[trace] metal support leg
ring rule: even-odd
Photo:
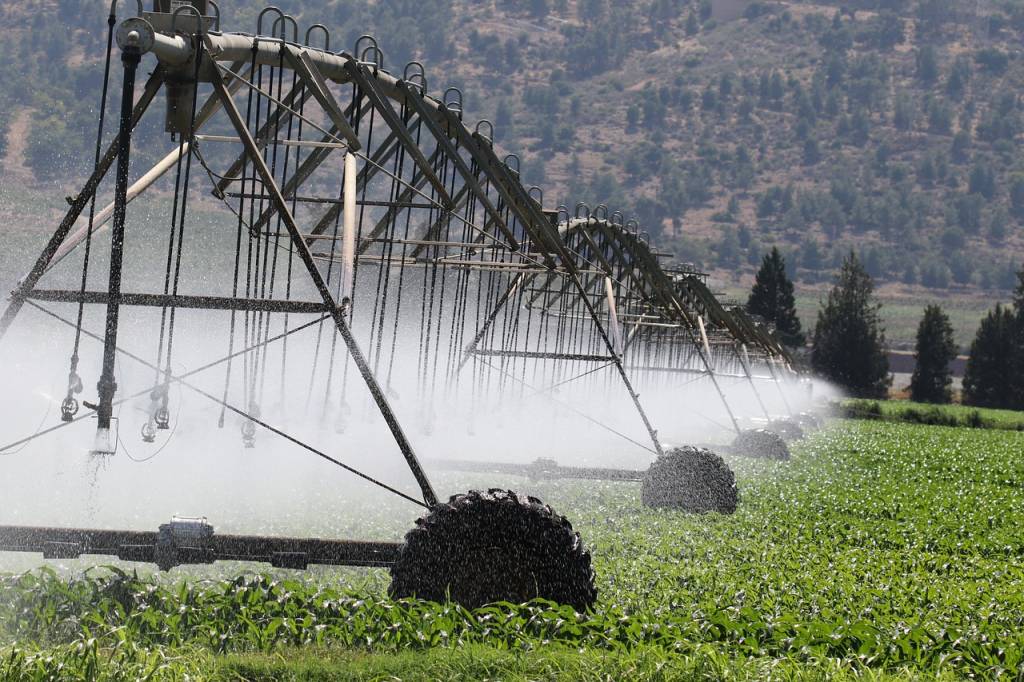
[[[602,324],[581,280],[576,272],[571,272],[570,276],[602,339],[613,360],[614,364],[623,384],[630,396],[638,413],[641,418],[659,457],[664,454],[657,433],[649,419],[639,400],[639,395],[634,389],[622,362],[622,357],[618,354],[610,337]]]
[[[114,378],[124,244],[124,236],[132,126],[132,108],[136,71],[141,59],[141,52],[137,47],[127,46],[122,53],[124,72],[118,141],[117,162],[109,280],[109,299],[107,307],[102,372],[98,385],[99,403],[97,411],[98,421],[95,451],[112,453],[113,447],[110,438],[113,399],[117,386]]]

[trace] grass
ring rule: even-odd
[[[472,645],[467,647],[381,655],[328,650],[311,655],[308,651],[288,650],[274,654],[232,655],[225,657],[217,664],[215,676],[220,679],[259,682],[313,680],[393,680],[433,682],[468,680],[538,681],[543,680],[648,680],[712,679],[761,680],[768,678],[797,680],[844,679],[886,680],[907,679],[908,671],[901,675],[883,673],[864,668],[854,670],[830,660],[807,662],[779,662],[768,658],[736,660],[710,647],[690,655],[674,655],[656,647],[644,647],[628,652],[608,652],[549,645],[526,651],[498,651],[484,645]]]
[[[182,650],[169,655],[167,651],[106,650],[83,643],[28,655],[17,653],[0,666],[0,680],[46,679],[187,680],[218,682],[312,682],[332,680],[360,681],[449,682],[468,680],[501,680],[505,682],[555,680],[591,681],[628,680],[805,680],[954,680],[952,672],[926,676],[908,669],[888,673],[829,659],[802,661],[731,657],[709,646],[688,655],[676,655],[657,647],[642,647],[631,651],[615,652],[578,649],[560,645],[542,645],[531,649],[505,651],[482,645],[383,654],[360,651],[321,648],[283,649],[270,653],[230,654],[219,656],[200,650]]]
[[[919,287],[909,289],[903,285],[889,282],[879,284],[878,300],[882,305],[880,313],[888,345],[894,349],[912,350],[915,344],[917,328],[927,304],[940,305],[949,317],[954,330],[954,339],[963,353],[967,352],[982,319],[998,300],[989,292],[978,290],[930,290]],[[823,281],[812,284],[797,281],[795,295],[796,309],[804,330],[809,334],[813,331],[820,306],[832,285],[832,277],[826,277]],[[745,274],[741,279],[733,281],[712,280],[714,291],[721,290],[727,298],[741,302],[746,302],[753,279],[753,274]]]
[[[1007,431],[946,428],[879,421],[846,421],[818,433],[794,448],[795,458],[787,464],[729,458],[741,484],[742,502],[734,516],[691,516],[642,510],[635,485],[465,479],[466,485],[503,484],[529,488],[571,518],[593,550],[600,594],[596,610],[584,616],[549,603],[501,604],[470,612],[453,606],[388,600],[378,578],[354,582],[323,574],[255,575],[213,574],[210,580],[174,581],[107,570],[72,575],[41,571],[3,579],[0,589],[0,680],[29,679],[178,679],[258,680],[281,679],[786,679],[1018,677],[1024,641],[1024,477],[1024,434]]]
[[[914,349],[916,334],[925,306],[929,304],[938,304],[949,317],[954,330],[954,339],[962,351],[966,353],[982,319],[997,301],[984,292],[964,292],[915,290],[912,296],[893,293],[900,287],[891,284],[881,286],[879,293],[879,301],[882,305],[880,313],[888,344],[895,348]],[[813,331],[821,301],[825,299],[831,284],[830,279],[812,289],[804,285],[799,286],[796,303],[797,311],[806,331]],[[746,300],[746,293],[741,300]]]
[[[909,401],[877,401],[858,399],[852,399],[841,402],[840,407],[843,415],[850,418],[882,420],[942,426],[946,426],[1024,431],[1024,412],[1009,410],[978,408],[956,404],[940,405],[920,403]]]

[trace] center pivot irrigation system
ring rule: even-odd
[[[75,331],[61,420],[8,448],[89,418],[97,421],[94,454],[113,454],[117,448],[115,407],[143,395],[151,401],[141,440],[151,443],[170,423],[171,386],[195,392],[240,423],[243,443],[252,448],[261,429],[427,510],[402,543],[220,535],[204,520],[176,518],[155,532],[0,526],[0,550],[38,552],[53,559],[100,553],[169,567],[227,559],[259,561],[290,569],[316,564],[392,567],[392,595],[455,600],[468,606],[540,596],[586,609],[596,597],[589,554],[568,522],[537,499],[495,489],[439,500],[395,411],[393,383],[401,376],[414,385],[427,427],[436,417],[432,405],[458,389],[485,400],[523,390],[550,395],[552,387],[581,384],[627,397],[645,437],[621,436],[656,456],[650,471],[570,468],[545,459],[528,466],[446,460],[437,466],[562,477],[644,480],[644,502],[699,511],[735,509],[734,477],[718,456],[695,447],[665,451],[635,387],[707,380],[717,393],[738,437],[733,447],[752,455],[788,456],[779,436],[767,430],[744,431],[720,386],[722,378],[748,383],[768,423],[772,422],[757,385],[776,386],[785,404],[784,382],[796,378],[784,348],[741,309],[722,305],[694,269],[666,267],[637,224],[602,206],[546,209],[540,188],[522,186],[517,156],[497,156],[490,122],[465,123],[460,90],[448,88],[439,99],[429,94],[423,66],[413,61],[397,76],[384,69],[384,54],[371,36],[359,38],[352,53],[331,51],[329,30],[318,23],[301,35],[295,19],[272,7],[259,14],[256,34],[224,32],[213,0],[156,0],[150,12],[137,0],[137,16],[118,22],[112,5],[94,170],[0,317],[0,338],[26,305]],[[284,428],[260,409],[272,354],[280,351],[281,382],[296,372],[326,384],[324,402],[335,402],[339,433],[347,417],[346,390],[363,383],[419,489],[418,498],[384,482]],[[173,199],[150,210],[145,221],[166,224],[166,260],[157,292],[123,288],[129,207],[164,175],[173,175]],[[220,311],[226,351],[219,359],[187,372],[174,371],[175,323],[185,310]],[[208,185],[223,214],[215,227],[227,267],[209,267],[188,281],[187,254],[210,249],[209,235],[186,224],[193,185]],[[166,100],[165,129],[175,146],[147,172],[131,174],[133,133],[162,89]],[[120,312],[129,305],[159,311],[159,325],[152,330],[157,353],[149,360],[119,345]],[[124,68],[116,139],[104,148],[104,118],[115,35]],[[79,353],[82,338],[103,344],[96,402],[80,401]],[[44,288],[45,276],[73,251],[82,258],[79,287]],[[307,328],[318,333],[311,369],[287,363],[288,338]],[[147,368],[156,379],[137,394],[118,393],[119,359]],[[110,228],[106,287],[95,285],[100,233]],[[223,391],[205,390],[191,381],[195,374],[223,371]],[[105,327],[93,333],[84,322],[86,306],[105,306]],[[144,55],[156,57],[153,69],[138,95],[135,78]],[[113,167],[112,202],[100,209],[96,196]],[[731,490],[731,501],[707,503],[709,485]],[[333,378],[337,340],[342,340],[345,371]],[[413,359],[394,350],[404,342],[414,349]]]

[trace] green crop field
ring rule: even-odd
[[[571,519],[593,549],[600,593],[595,611],[584,615],[549,604],[496,605],[471,612],[452,606],[388,601],[384,570],[238,576],[239,567],[222,567],[220,579],[177,579],[96,569],[84,575],[35,571],[0,582],[0,680],[43,679],[437,679],[808,679],[860,677],[869,679],[1002,678],[1017,681],[1024,672],[1024,432],[843,420],[797,444],[788,464],[729,458],[741,486],[741,504],[734,516],[692,516],[643,510],[633,484],[551,483],[527,485]],[[474,477],[459,481],[467,485],[524,484],[514,479],[488,480]],[[311,534],[326,521],[309,520]]]
[[[861,399],[844,400],[840,407],[845,415],[854,418],[873,419],[947,426],[965,426],[975,428],[999,429],[1024,431],[1024,413],[1012,410],[981,408],[955,404],[937,405],[898,400],[888,401],[877,401]]]

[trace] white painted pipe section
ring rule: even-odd
[[[126,199],[129,203],[148,188],[176,164],[180,155],[184,156],[190,150],[187,142],[172,151],[159,162],[149,171],[129,187],[126,194]],[[79,218],[80,227],[64,241],[51,259],[47,267],[47,271],[55,266],[81,243],[85,240],[89,232],[88,216]],[[94,216],[91,234],[97,234],[111,218],[114,210],[114,204],[110,203]]]
[[[349,152],[345,154],[343,188],[342,262],[342,269],[341,274],[342,280],[341,301],[343,306],[347,300],[351,304],[354,287],[354,274],[356,231],[356,185],[357,171],[355,154]]]
[[[616,355],[622,355],[624,347],[623,340],[618,318],[612,282],[611,278],[606,276],[604,279],[606,296],[608,302],[610,317],[610,323],[613,347]]]
[[[697,320],[702,342],[710,369],[711,360],[712,358],[709,343],[703,318],[701,315],[697,315]]]

